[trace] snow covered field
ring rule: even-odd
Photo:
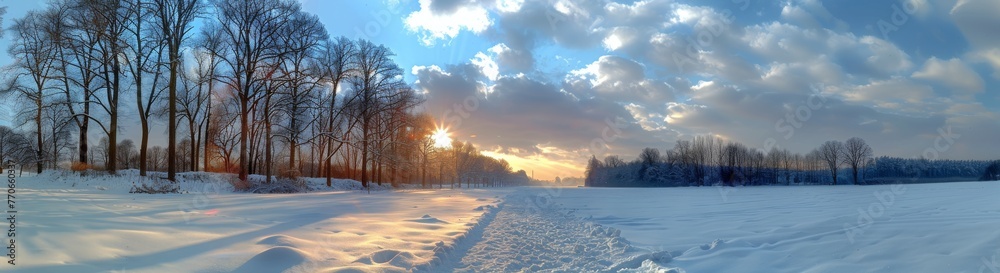
[[[592,188],[582,189],[573,188],[549,191],[540,195],[580,215],[587,215],[592,221],[621,230],[621,236],[631,241],[635,247],[672,253],[672,261],[660,265],[679,268],[690,272],[1000,272],[1000,183],[965,182],[961,183],[870,186],[824,186],[724,188],[720,187],[635,189]]]
[[[976,182],[895,186],[820,186],[729,188],[500,188],[448,190],[376,190],[370,194],[352,189],[354,181],[338,181],[336,189],[303,194],[265,195],[232,193],[222,179],[208,174],[208,183],[191,181],[180,183],[186,194],[149,195],[127,193],[132,176],[109,180],[45,175],[18,179],[18,258],[15,272],[523,272],[1000,272],[1000,184]]]
[[[67,272],[283,272],[357,272],[351,270],[394,272],[427,264],[458,238],[462,237],[506,190],[428,190],[374,191],[370,194],[355,190],[286,195],[235,194],[223,184],[188,182],[181,187],[191,193],[157,195],[129,194],[126,179],[101,180],[85,178],[64,178],[43,175],[37,178],[24,177],[17,180],[19,204],[16,266],[3,265],[5,272]]]

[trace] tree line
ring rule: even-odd
[[[246,184],[250,174],[261,174],[267,184],[275,177],[325,176],[329,186],[333,177],[358,179],[366,188],[369,182],[384,183],[442,181],[490,184],[527,180],[526,176],[513,172],[507,162],[482,156],[471,144],[456,142],[450,148],[434,147],[430,136],[436,125],[432,117],[414,110],[423,100],[403,79],[403,70],[393,60],[395,55],[390,48],[362,39],[331,37],[317,16],[304,11],[296,0],[54,0],[45,8],[14,19],[8,33],[13,42],[7,51],[16,61],[7,67],[0,95],[16,98],[20,107],[15,128],[27,128],[22,133],[8,127],[3,135],[17,143],[0,147],[0,156],[34,164],[38,173],[68,161],[75,170],[100,168],[114,174],[118,169],[137,168],[142,176],[161,170],[170,181],[181,171],[233,172]],[[137,142],[121,137],[123,118],[137,118],[140,136]],[[166,147],[149,144],[155,122],[167,122]],[[90,138],[94,129],[101,135],[94,148]]]
[[[627,162],[614,154],[600,160],[593,155],[587,165],[584,182],[586,186],[664,187],[681,186],[710,186],[714,185],[731,186],[811,184],[854,184],[931,182],[948,181],[977,180],[991,162],[985,161],[974,161],[907,159],[887,157],[874,157],[873,149],[861,138],[854,137],[844,141],[828,141],[804,155],[777,148],[765,151],[749,147],[736,141],[729,141],[713,136],[697,136],[690,140],[679,140],[662,154],[655,148],[644,148],[635,160]]]

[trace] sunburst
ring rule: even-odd
[[[447,128],[439,128],[430,136],[434,143],[434,147],[439,148],[446,148],[451,147],[452,140],[448,131]]]

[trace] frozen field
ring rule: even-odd
[[[111,180],[84,178],[63,178],[43,175],[45,179],[25,177],[17,180],[18,192],[17,263],[14,272],[350,272],[354,269],[388,272],[429,265],[432,259],[468,231],[478,218],[489,211],[485,206],[494,206],[504,190],[430,190],[374,191],[370,194],[356,190],[346,190],[293,195],[234,194],[226,184],[188,182],[181,186],[190,194],[147,195],[127,193],[130,185],[127,178]]]
[[[1000,272],[1000,183],[965,182],[961,183],[882,186],[825,186],[725,188],[719,187],[640,189],[562,189],[544,193],[556,203],[589,217],[595,222],[616,228],[636,247],[668,252],[673,255],[672,261],[661,265],[681,268],[690,272]]]
[[[44,175],[18,179],[17,272],[497,272],[924,272],[1000,272],[1000,184],[978,182],[895,186],[815,186],[797,187],[617,189],[595,188],[495,188],[487,189],[374,191],[370,194],[350,189],[350,181],[341,181],[337,190],[291,195],[234,194],[220,181],[181,183],[188,194],[149,195],[128,194],[128,177],[109,181],[98,179]]]

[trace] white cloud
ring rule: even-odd
[[[1000,48],[992,48],[973,52],[968,56],[971,56],[971,59],[986,63],[990,65],[993,69],[993,78],[1000,79]]]
[[[487,50],[496,56],[496,61],[498,65],[504,68],[522,72],[530,71],[534,68],[535,62],[534,56],[532,55],[531,51],[523,50],[516,50],[509,47],[505,43],[500,43]]]
[[[496,6],[498,10],[502,12],[506,12],[510,13],[519,11],[522,7],[524,3],[524,0],[497,0]]]
[[[843,21],[834,17],[822,3],[817,0],[798,0],[794,1],[789,1],[782,7],[781,14],[781,18],[789,22],[794,22],[801,26],[808,28],[821,28],[825,27],[836,30],[846,30],[849,26]]]
[[[481,69],[482,74],[492,81],[496,81],[500,74],[498,65],[492,58],[481,52],[480,52],[475,55],[475,57],[469,61]]]
[[[639,35],[638,31],[630,27],[616,27],[609,32],[604,39],[603,42],[604,47],[609,51],[614,51],[626,46],[633,44],[637,39]]]
[[[644,69],[642,65],[634,61],[615,56],[603,56],[597,61],[588,65],[582,69],[570,72],[569,74],[591,79],[592,84],[596,86],[608,83],[623,82],[635,82],[644,78]]]
[[[861,85],[828,87],[825,91],[838,95],[846,101],[862,105],[870,106],[884,112],[920,116],[939,114],[945,104],[941,99],[936,97],[934,91],[930,86],[918,83],[903,77],[895,77],[887,80],[876,80]]]
[[[493,24],[493,23],[486,8],[476,4],[458,5],[453,6],[453,10],[443,10],[431,6],[436,2],[433,0],[420,0],[420,10],[410,13],[404,20],[407,30],[420,34],[422,43],[429,46],[435,44],[440,40],[449,40],[457,37],[462,30],[470,31],[474,33],[480,33],[484,31]]]
[[[768,24],[747,27],[742,40],[750,45],[750,50],[773,61],[789,63],[794,62],[812,62],[818,57],[825,56],[836,63],[847,73],[865,77],[885,78],[911,69],[913,65],[908,54],[891,42],[871,36],[858,36],[851,33],[840,33],[827,29],[810,29],[783,23],[773,22]]]
[[[963,98],[971,98],[971,96],[984,90],[984,81],[977,73],[959,59],[955,58],[948,60],[943,60],[932,57],[926,61],[922,69],[913,73],[912,78],[928,80],[939,82],[952,89],[952,93],[957,96]]]
[[[650,131],[659,131],[667,129],[665,121],[669,123],[669,117],[665,117],[662,113],[658,113],[650,111],[645,107],[638,104],[632,103],[625,106],[634,119],[636,120],[643,130]]]
[[[955,23],[970,43],[975,47],[983,49],[1000,47],[1000,35],[997,35],[997,26],[1000,25],[1000,9],[1000,1],[986,0],[958,0],[950,12],[951,18]]]

